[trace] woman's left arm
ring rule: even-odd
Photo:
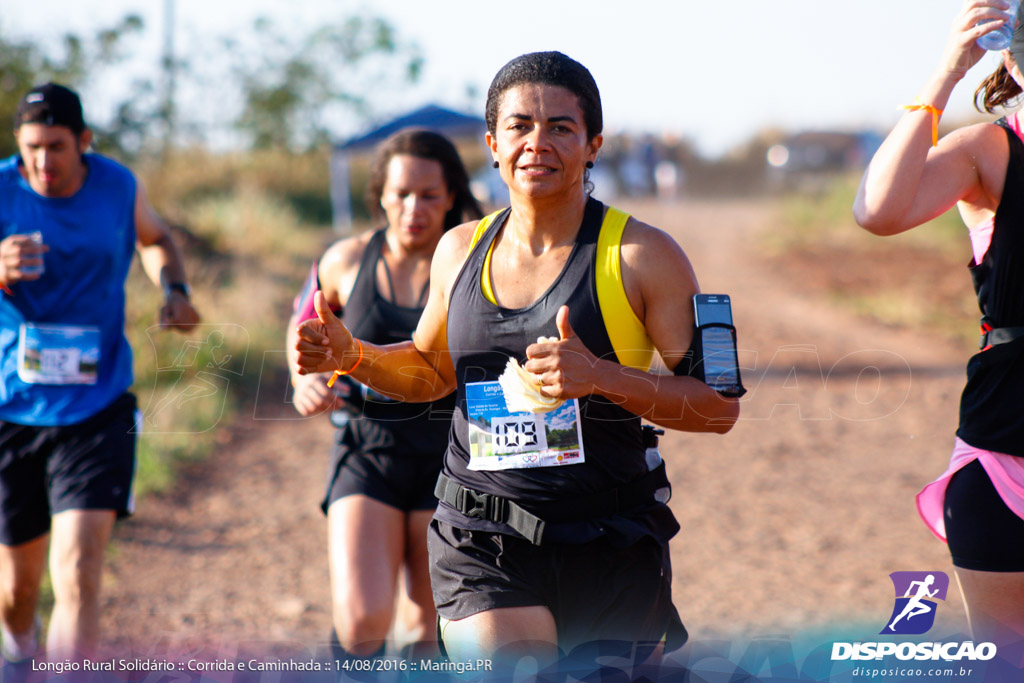
[[[685,431],[727,433],[739,417],[739,404],[737,400],[724,397],[701,381],[691,377],[654,374],[595,357],[570,328],[567,307],[563,307],[556,318],[560,341],[534,344],[527,348],[526,370],[535,374],[542,385],[541,392],[547,396],[567,399],[592,394],[604,395],[627,410],[663,427]],[[694,325],[692,298],[700,290],[688,258],[675,240],[661,231],[631,219],[623,236],[621,254],[623,281],[630,304],[671,371],[681,362],[691,343]]]

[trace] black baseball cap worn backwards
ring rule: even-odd
[[[85,125],[81,103],[78,95],[67,87],[50,82],[36,87],[26,93],[18,105],[15,116],[14,125],[15,130],[28,123],[39,123],[49,126],[65,126],[77,135],[85,129]]]

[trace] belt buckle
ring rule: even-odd
[[[488,519],[489,505],[492,495],[487,493],[478,493],[467,490],[464,500],[462,513],[472,518]]]

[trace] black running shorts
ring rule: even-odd
[[[321,507],[325,513],[332,503],[345,496],[361,494],[402,511],[434,510],[437,505],[434,489],[442,464],[443,452],[434,454],[410,453],[395,454],[377,451],[364,452],[356,449],[349,443],[350,435],[344,435],[345,430],[338,430],[331,456],[326,494]]]
[[[948,484],[945,496],[944,511],[946,535],[954,566],[972,570],[999,572],[1024,572],[1024,521],[1008,508],[999,495],[980,462],[974,460],[954,474]]]
[[[0,421],[0,545],[19,545],[49,532],[52,515],[68,510],[113,510],[120,516],[131,514],[133,506],[132,485],[135,467],[135,448],[136,398],[128,392],[95,415],[77,424],[52,427],[36,427]]]
[[[667,635],[666,649],[676,649],[687,637],[671,599],[671,568],[668,546],[649,536],[626,548],[615,547],[604,536],[583,544],[553,543],[537,546],[523,539],[497,533],[465,530],[434,519],[428,531],[431,584],[438,613],[447,620],[458,620],[489,609],[543,605],[552,613],[557,627],[559,647],[567,653],[582,643],[603,640],[656,643]]]

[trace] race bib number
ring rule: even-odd
[[[97,383],[100,354],[100,329],[94,327],[22,323],[19,330],[18,363],[18,376],[24,383],[57,385],[78,384],[93,384]]]
[[[580,426],[578,400],[567,401],[557,409],[547,413],[508,412],[500,383],[494,381],[466,384],[466,398],[470,451],[469,469],[488,471],[579,464],[585,462]]]

